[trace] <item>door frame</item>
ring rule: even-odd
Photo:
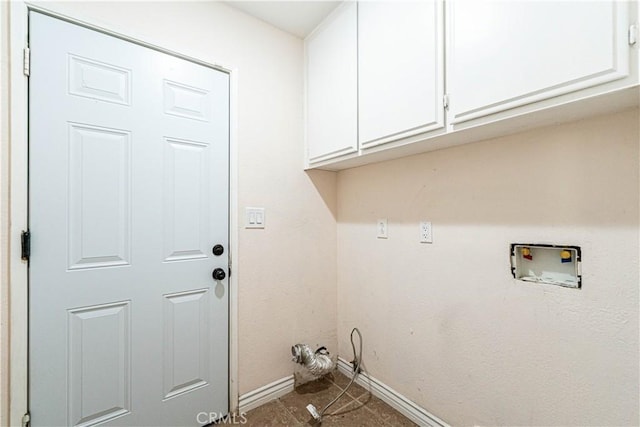
[[[230,260],[238,260],[238,166],[238,149],[237,145],[238,125],[238,71],[237,67],[225,66],[210,58],[201,58],[174,51],[147,37],[140,37],[129,29],[93,24],[92,20],[64,10],[56,5],[33,4],[29,1],[16,1],[8,3],[10,24],[9,45],[10,64],[9,143],[10,154],[9,213],[10,230],[9,241],[9,358],[9,377],[10,391],[8,401],[9,419],[9,426],[22,426],[24,416],[28,411],[28,272],[27,263],[21,260],[20,234],[28,225],[28,79],[23,73],[22,51],[28,44],[28,12],[35,11],[174,56],[228,73],[230,77],[229,128],[229,231]],[[236,261],[229,282],[229,412],[238,411],[238,266]]]

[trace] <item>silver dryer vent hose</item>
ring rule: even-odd
[[[307,344],[297,344],[291,347],[292,359],[293,361],[302,365],[310,371],[314,376],[322,376],[334,370],[335,364],[331,359],[328,352],[325,347],[321,347],[314,352]]]

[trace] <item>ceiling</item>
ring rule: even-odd
[[[302,38],[306,37],[341,1],[226,1],[225,3],[231,6],[287,32]]]

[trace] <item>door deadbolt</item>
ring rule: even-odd
[[[212,251],[215,256],[219,256],[223,254],[224,252],[224,248],[222,245],[218,244],[217,244],[213,247]]]

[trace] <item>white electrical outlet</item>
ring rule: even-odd
[[[420,243],[433,243],[432,226],[431,222],[428,222],[424,221],[420,223]]]
[[[385,218],[383,219],[378,219],[377,222],[377,238],[382,239],[386,239],[388,238],[388,234],[387,219]]]

